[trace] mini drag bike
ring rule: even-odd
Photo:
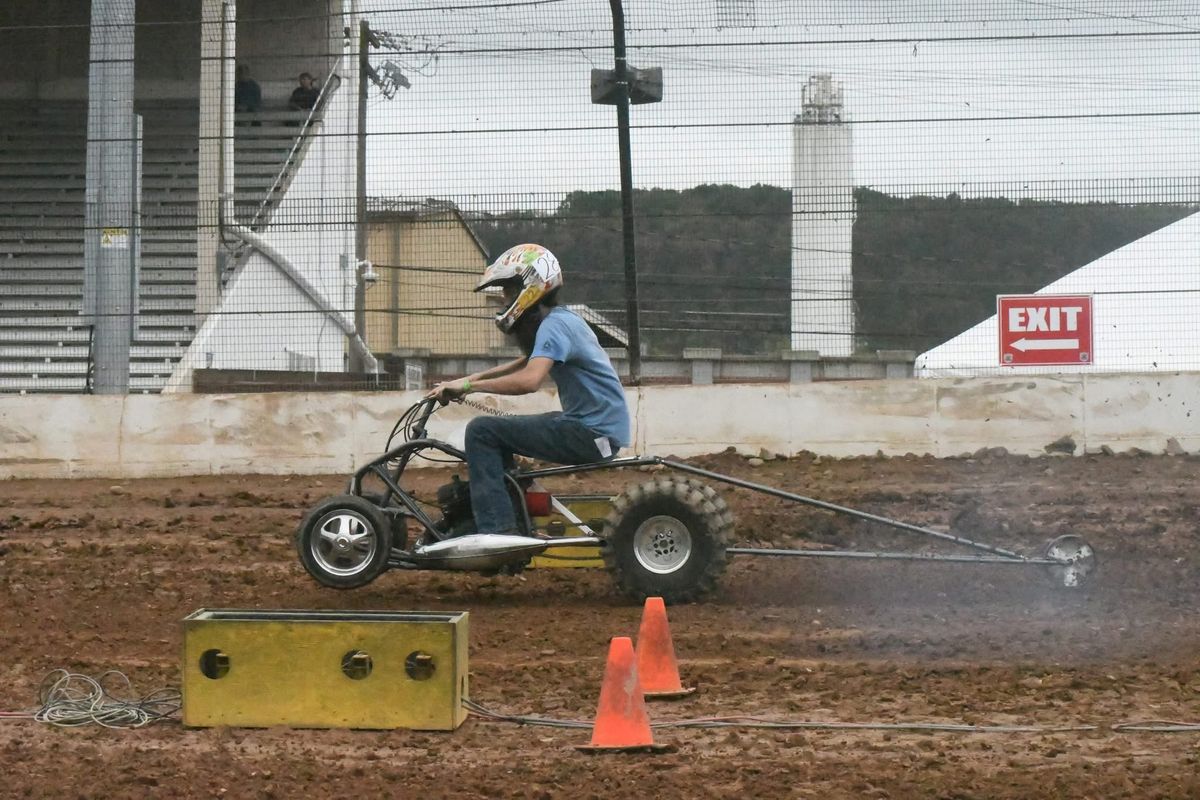
[[[422,501],[402,486],[405,471],[415,459],[465,464],[464,452],[427,434],[428,420],[443,403],[427,397],[410,407],[392,429],[385,452],[356,471],[345,494],[324,499],[304,517],[295,535],[300,561],[311,576],[325,586],[348,589],[364,586],[389,569],[471,571],[490,574],[521,571],[534,557],[559,548],[597,548],[619,591],[636,600],[659,595],[670,604],[701,599],[714,590],[730,556],[741,555],[910,561],[1037,567],[1044,569],[1056,584],[1070,589],[1083,585],[1096,569],[1096,552],[1080,535],[1066,534],[1048,540],[1040,555],[1028,555],[946,531],[910,524],[655,456],[635,456],[579,465],[509,471],[505,477],[520,530],[517,535],[478,534],[471,508],[468,483],[457,476],[437,490],[435,502]],[[814,547],[794,548],[734,547],[734,515],[716,491],[697,477],[816,508],[974,551],[970,554],[836,550]],[[572,509],[571,497],[551,494],[537,483],[539,478],[609,469],[659,466],[671,471],[632,485],[614,498],[601,497],[606,514],[586,521]],[[499,413],[472,401],[459,401],[489,413]],[[366,481],[382,484],[382,490],[365,490]],[[581,535],[564,536],[568,524]]]
[[[610,507],[606,517],[584,520],[572,510],[570,499],[558,497],[539,486],[539,477],[654,464],[658,459],[624,458],[579,465],[508,471],[505,477],[520,529],[517,535],[477,534],[469,496],[469,483],[457,476],[437,490],[435,501],[423,501],[403,487],[405,473],[416,459],[465,464],[465,453],[448,443],[428,436],[427,422],[443,402],[428,397],[410,407],[392,429],[384,453],[360,467],[350,480],[347,493],[324,499],[304,517],[294,537],[301,562],[310,575],[325,586],[348,589],[364,586],[389,569],[469,571],[490,574],[520,571],[537,555],[559,548],[597,547],[619,590],[635,599],[661,595],[668,603],[698,600],[713,590],[726,564],[726,552],[733,539],[733,514],[715,490],[699,481],[663,474],[635,484],[605,504]],[[565,522],[581,535],[564,536]],[[383,485],[380,490],[364,488],[368,482]]]

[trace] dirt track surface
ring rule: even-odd
[[[804,798],[1200,797],[1200,734],[1116,733],[1113,723],[1147,719],[1199,720],[1200,490],[1195,457],[1133,457],[820,460],[804,457],[753,467],[731,454],[693,460],[695,464],[910,522],[941,527],[1033,554],[1057,533],[1080,533],[1098,549],[1102,564],[1094,582],[1072,592],[1054,588],[1042,571],[1027,568],[735,558],[711,601],[669,609],[684,682],[701,687],[690,700],[650,706],[654,720],[752,714],[780,719],[1099,726],[1092,733],[970,734],[830,730],[670,729],[656,735],[679,749],[668,755],[587,756],[574,752],[588,732],[470,720],[456,733],[190,729],[171,722],[137,730],[59,729],[28,721],[0,721],[0,797],[628,797],[800,797]],[[197,608],[463,610],[471,612],[471,696],[479,703],[506,712],[591,720],[609,637],[635,634],[641,609],[616,596],[602,571],[542,570],[515,577],[393,572],[351,593],[319,588],[298,565],[290,536],[304,508],[344,488],[345,478],[228,476],[170,480],[0,482],[0,711],[32,709],[42,677],[59,666],[91,675],[119,668],[141,693],[180,682],[181,619]],[[726,487],[742,545],[927,548],[927,541]],[[650,476],[627,470],[559,480],[551,486],[572,492],[612,491]],[[411,485],[431,496],[448,472],[415,472]]]

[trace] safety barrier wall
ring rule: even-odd
[[[1153,453],[1200,452],[1200,373],[840,382],[757,385],[655,386],[630,389],[627,395],[634,418],[636,445],[627,452],[686,457],[734,447],[750,455],[764,449],[783,456],[804,450],[827,456],[930,454],[947,458],[989,447],[1003,447],[1013,454],[1043,455],[1073,442],[1075,453],[1140,449]],[[122,478],[220,473],[311,474],[350,472],[381,451],[394,422],[419,392],[212,395],[48,396],[0,396],[0,478],[85,477]],[[454,404],[436,415],[431,433],[460,443],[466,423],[480,411]],[[551,392],[521,398],[473,397],[503,411],[523,413],[550,410],[558,406]]]

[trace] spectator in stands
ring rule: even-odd
[[[235,102],[235,111],[240,112],[256,112],[260,110],[262,103],[261,87],[250,75],[249,67],[243,63],[236,67]]]
[[[293,110],[309,110],[314,107],[319,95],[319,90],[315,87],[313,77],[310,73],[304,72],[299,75],[299,85],[292,93],[289,100],[289,108]]]

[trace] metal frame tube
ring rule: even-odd
[[[1026,560],[1024,556],[1006,549],[957,536],[948,533],[906,523],[850,508],[841,506],[724,475],[677,462],[660,459],[661,463],[671,468],[727,483],[836,513],[844,514],[897,529],[921,534],[975,549],[981,550],[1011,559]]]
[[[873,560],[897,560],[989,564],[1061,566],[1061,562],[1053,559],[1024,557],[951,555],[890,552],[839,551],[794,549],[749,548],[727,548],[726,553],[732,555],[759,555],[789,557],[864,559]]]

